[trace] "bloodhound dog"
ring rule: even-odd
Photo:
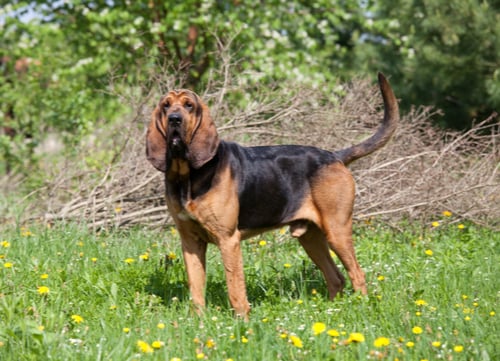
[[[352,218],[355,189],[353,177],[346,166],[358,158],[368,155],[386,144],[396,129],[399,117],[397,100],[386,78],[379,73],[379,85],[384,102],[384,119],[373,135],[359,144],[333,152],[309,146],[285,145],[246,147],[220,139],[208,108],[197,94],[188,90],[173,90],[163,96],[153,112],[147,133],[146,148],[147,158],[155,168],[165,173],[166,203],[179,232],[192,300],[199,313],[205,307],[206,252],[208,243],[213,243],[219,248],[224,266],[230,302],[236,314],[247,319],[250,308],[247,298],[240,244],[241,240],[271,229],[288,225],[292,236],[297,238],[311,259],[323,273],[331,300],[344,288],[345,279],[331,258],[329,249],[333,250],[345,267],[355,291],[367,294],[365,275],[357,261],[352,238]]]

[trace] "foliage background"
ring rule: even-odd
[[[218,68],[217,54],[224,48],[230,47],[239,71],[238,82],[254,84],[254,88],[272,86],[293,78],[296,83],[328,88],[335,92],[341,82],[354,77],[372,77],[376,70],[384,70],[390,77],[405,111],[416,105],[433,105],[443,110],[442,115],[435,114],[435,123],[464,130],[499,109],[500,99],[500,17],[498,1],[462,0],[445,4],[436,0],[414,2],[386,0],[378,2],[349,0],[291,1],[273,0],[259,6],[248,0],[188,0],[180,2],[152,0],[146,2],[78,0],[66,1],[14,1],[4,2],[0,11],[0,31],[2,35],[0,85],[1,100],[0,119],[3,133],[0,137],[0,156],[5,164],[0,171],[4,172],[14,167],[17,172],[27,172],[26,164],[37,165],[49,135],[56,134],[70,152],[87,135],[121,118],[130,109],[116,95],[117,89],[135,89],[140,97],[141,89],[154,87],[151,76],[166,64],[174,66],[179,84],[200,91],[214,78],[214,69]]]

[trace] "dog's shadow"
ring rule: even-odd
[[[264,274],[254,271],[246,274],[246,283],[249,302],[254,306],[264,303],[273,303],[285,300],[296,300],[311,297],[328,297],[326,286],[320,271],[312,264],[304,261],[303,264],[285,272],[275,271]],[[148,282],[145,287],[145,291],[161,298],[163,302],[168,308],[188,301],[190,296],[186,274],[182,260],[165,260],[158,265],[155,270],[150,276]],[[225,277],[221,275],[214,275],[208,274],[206,286],[206,304],[225,310],[230,310],[231,306],[229,302]]]

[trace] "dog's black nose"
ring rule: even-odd
[[[182,115],[178,113],[173,113],[169,115],[168,118],[169,123],[173,125],[177,125],[177,126],[181,124],[182,122]]]

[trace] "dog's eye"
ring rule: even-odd
[[[170,106],[170,102],[168,100],[163,106],[164,110],[168,110]]]
[[[192,110],[194,106],[193,103],[192,103],[188,101],[188,102],[185,103],[184,106],[188,111],[191,111]]]

